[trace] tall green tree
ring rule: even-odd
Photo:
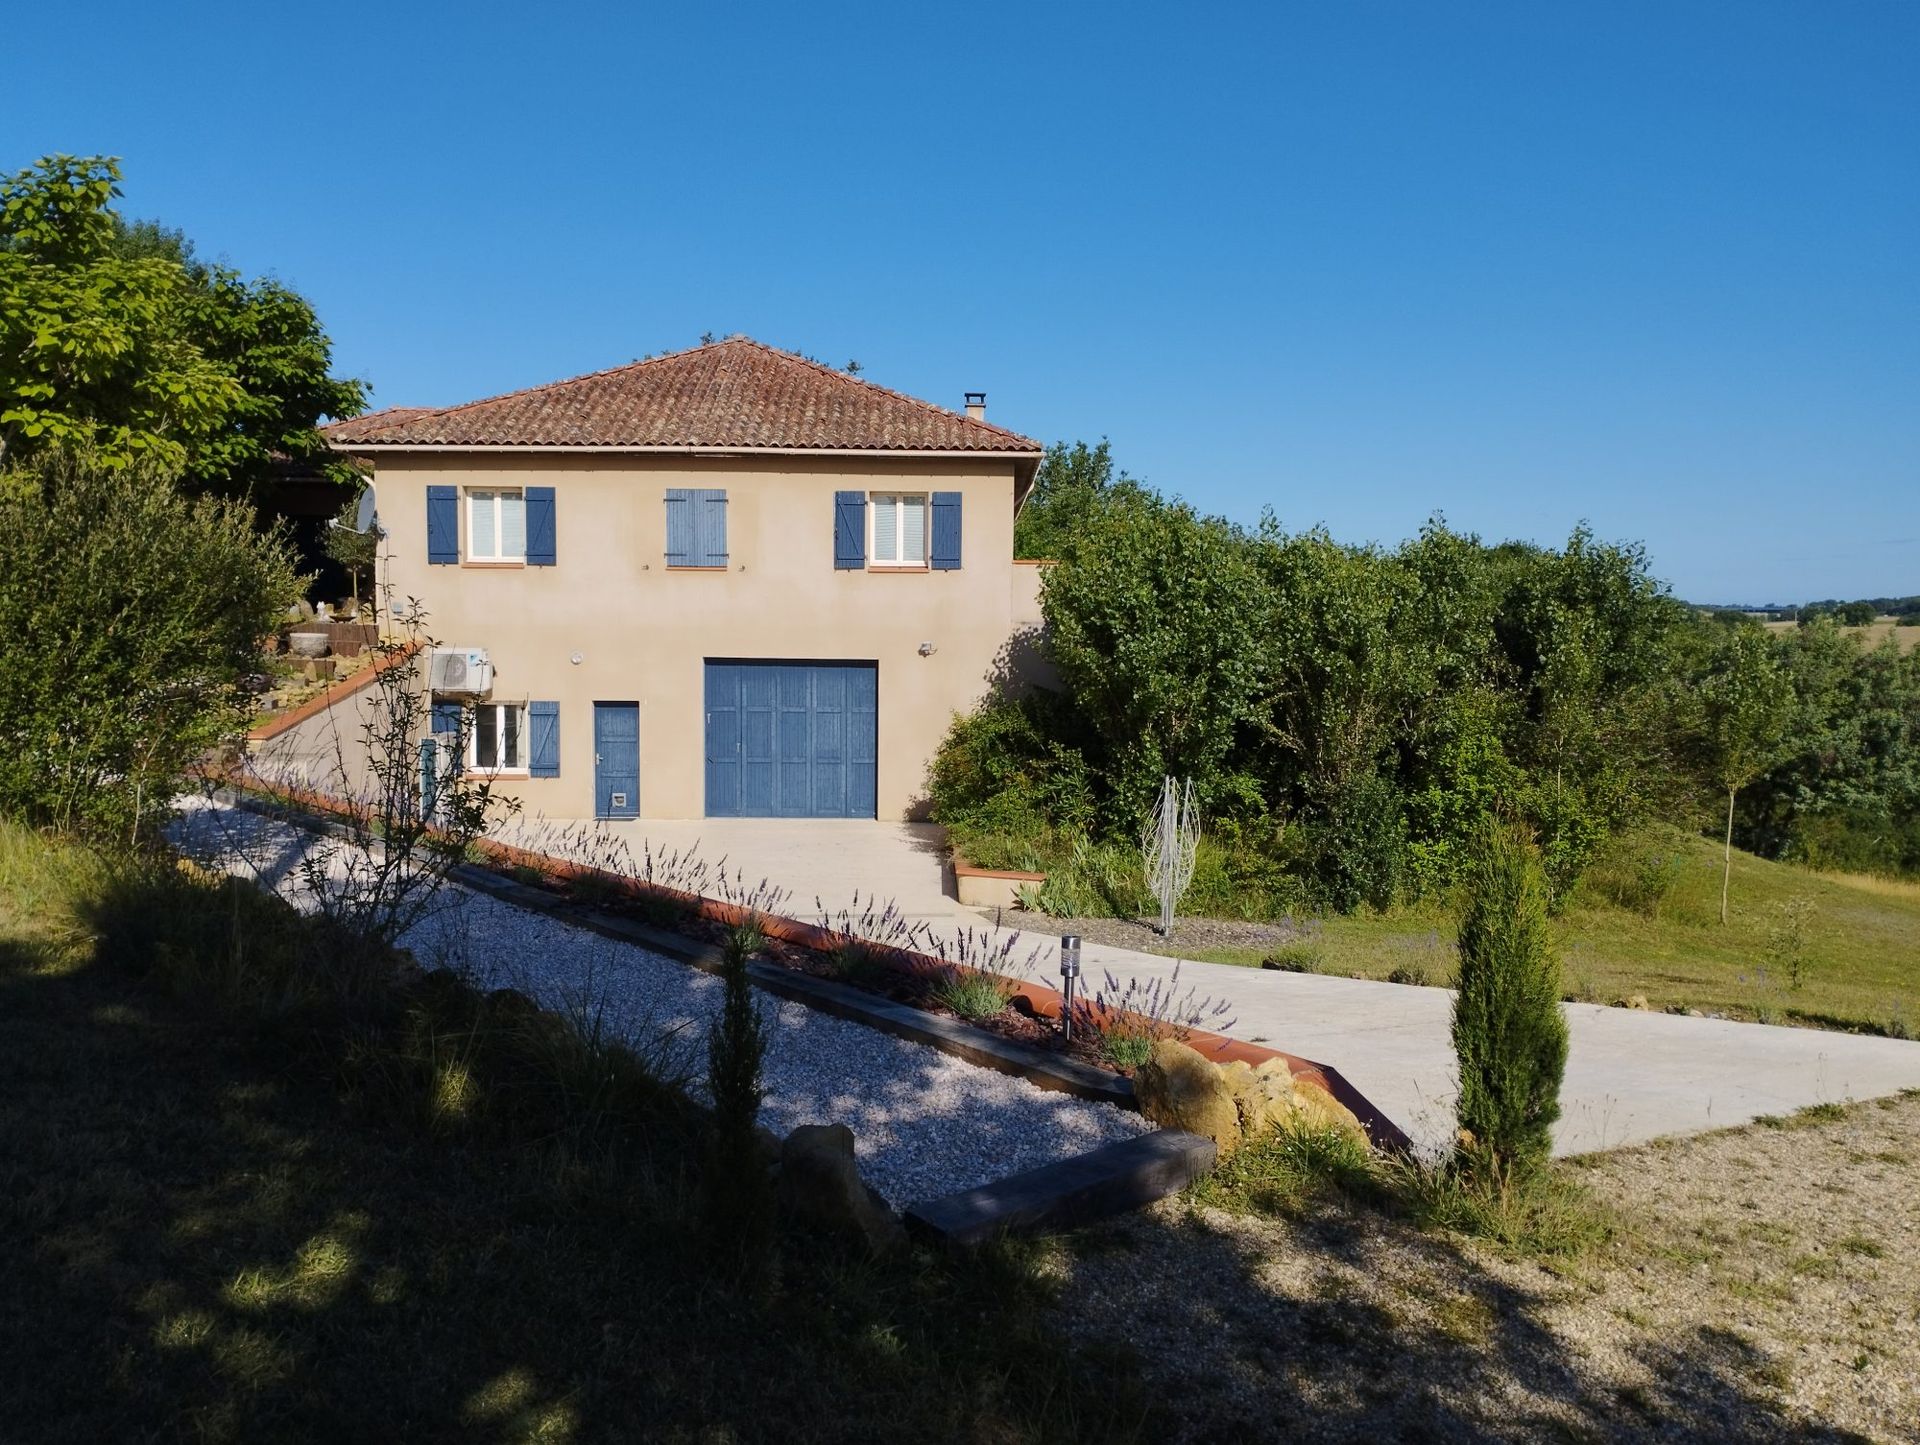
[[[1759,626],[1731,628],[1720,644],[1698,688],[1704,742],[1712,775],[1727,799],[1720,918],[1723,925],[1728,921],[1731,861],[1736,800],[1739,792],[1767,772],[1784,754],[1796,703],[1791,681],[1778,662],[1775,645]]]
[[[1035,483],[1017,517],[1015,528],[1015,556],[1024,559],[1065,560],[1076,554],[1082,531],[1104,507],[1117,501],[1138,500],[1150,495],[1141,483],[1122,472],[1116,476],[1108,442],[1104,438],[1097,444],[1057,442],[1048,448],[1036,474]]]
[[[364,384],[330,377],[330,344],[307,301],[272,279],[247,280],[230,268],[202,263],[182,235],[149,223],[129,224],[113,209],[122,173],[115,159],[50,156],[0,182],[0,464],[21,462],[50,446],[77,446],[109,468],[152,457],[191,490],[244,496],[268,476],[277,455],[342,470],[315,428],[321,418],[355,415],[365,407]]]
[[[1104,752],[1109,780],[1108,822],[1120,832],[1132,833],[1166,774],[1193,777],[1211,804],[1218,796],[1222,766],[1262,690],[1262,579],[1247,554],[1243,536],[1225,522],[1200,517],[1186,506],[1143,496],[1108,502],[1090,514],[1071,559],[1049,572],[1041,591],[1049,654]]]

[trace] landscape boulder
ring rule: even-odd
[[[1264,1060],[1256,1067],[1238,1059],[1218,1066],[1221,1077],[1233,1099],[1243,1139],[1251,1139],[1268,1132],[1289,1120],[1296,1109],[1291,1073],[1285,1061],[1277,1057]]]
[[[1367,1134],[1356,1116],[1319,1084],[1308,1079],[1293,1079],[1294,1118],[1300,1123],[1313,1128],[1331,1128],[1353,1135],[1364,1144],[1368,1142]]]
[[[1134,1074],[1135,1095],[1141,1113],[1159,1127],[1177,1129],[1211,1139],[1224,1159],[1240,1145],[1242,1135],[1239,1108],[1224,1073],[1191,1047],[1168,1038],[1155,1042],[1150,1057]]]
[[[781,1143],[777,1193],[783,1209],[799,1219],[826,1231],[852,1237],[876,1254],[889,1252],[906,1244],[905,1228],[883,1198],[866,1185],[858,1173],[853,1133],[844,1124],[800,1125]]]

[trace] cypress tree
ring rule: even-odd
[[[1464,1152],[1507,1169],[1529,1169],[1548,1157],[1568,1048],[1567,1028],[1560,1002],[1560,970],[1548,936],[1548,892],[1537,846],[1523,827],[1490,823],[1481,831],[1468,872],[1470,899],[1459,929],[1459,979],[1451,1029],[1461,1077],[1457,1114]]]
[[[741,926],[730,931],[723,948],[723,1008],[708,1030],[708,1085],[713,1107],[712,1130],[703,1182],[702,1221],[717,1263],[763,1285],[772,1247],[773,1206],[771,1182],[755,1136],[755,1123],[764,1092],[762,1070],[766,1046],[765,1027],[755,1006],[746,964],[765,942],[755,927]]]

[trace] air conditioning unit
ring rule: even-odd
[[[437,649],[430,656],[429,683],[432,693],[473,696],[486,696],[492,689],[493,669],[485,649]]]

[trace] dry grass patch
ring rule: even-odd
[[[1560,1166],[1559,1179],[1611,1223],[1602,1236],[1576,1235],[1577,1247],[1541,1253],[1538,1241],[1475,1237],[1352,1189],[1282,1190],[1269,1200],[1231,1175],[1191,1201],[1168,1202],[1119,1227],[1129,1247],[1079,1255],[1067,1270],[1062,1318],[1083,1336],[1122,1329],[1150,1378],[1184,1402],[1177,1439],[1281,1438],[1295,1432],[1318,1439],[1610,1440],[1644,1435],[1683,1440],[1910,1440],[1920,1412],[1920,1271],[1888,1266],[1920,1252],[1920,1092],[1850,1108],[1805,1110],[1784,1129],[1747,1128],[1627,1150]],[[1813,1198],[1808,1188],[1823,1181],[1844,1186]]]

